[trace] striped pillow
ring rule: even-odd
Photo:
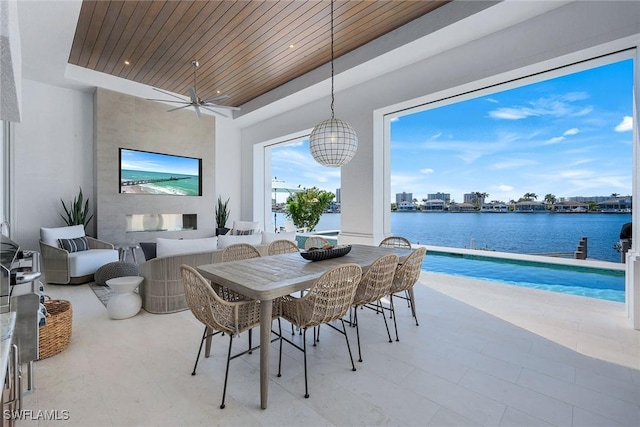
[[[68,252],[76,252],[89,250],[88,242],[86,237],[78,237],[80,238],[64,239],[58,239],[58,243],[60,248],[64,249]]]
[[[248,230],[235,230],[234,235],[252,235],[254,234],[254,230],[252,229]]]

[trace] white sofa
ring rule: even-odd
[[[254,245],[263,257],[268,255],[268,246],[273,240],[285,239],[295,241],[295,233],[284,233],[278,234],[261,232],[251,235],[233,235],[208,238],[179,240],[171,239],[156,239],[157,251],[157,257],[150,259],[139,265],[139,275],[145,278],[138,290],[142,299],[142,307],[148,312],[156,314],[172,313],[188,309],[179,265],[185,264],[193,267],[220,262],[223,248],[233,243],[248,243]],[[178,251],[188,251],[192,253],[175,253]]]
[[[104,242],[85,235],[84,227],[80,225],[52,228],[41,227],[40,232],[40,249],[44,274],[46,283],[63,284],[76,284],[85,283],[93,280],[93,276],[97,269],[110,262],[119,261],[119,256],[118,252],[111,243]],[[63,241],[67,245],[67,249],[63,248]]]

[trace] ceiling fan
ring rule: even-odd
[[[194,107],[196,113],[199,118],[201,115],[201,109],[227,117],[231,116],[222,111],[218,111],[217,109],[230,111],[237,111],[241,109],[238,107],[227,106],[216,104],[214,102],[229,98],[229,95],[221,95],[208,99],[202,100],[197,94],[197,70],[200,64],[197,60],[193,60],[192,63],[194,70],[194,84],[189,89],[190,98],[188,101],[172,93],[156,88],[153,89],[166,95],[179,99],[179,101],[158,99],[149,99],[147,100],[174,103],[186,104],[169,110],[167,111],[170,112],[190,107]]]

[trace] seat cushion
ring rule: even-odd
[[[59,247],[58,243],[58,239],[72,239],[86,236],[85,235],[85,231],[83,225],[76,225],[74,226],[61,227],[53,228],[49,228],[41,227],[40,232],[40,239],[45,243],[51,246]]]
[[[102,266],[108,263],[118,261],[119,257],[118,251],[113,249],[90,249],[92,250],[69,253],[69,271],[70,277],[79,277],[93,274]]]
[[[183,254],[204,252],[217,250],[218,237],[210,237],[208,238],[186,239],[178,239],[156,238],[156,247],[157,257],[164,257]]]
[[[241,243],[247,243],[253,245],[253,246],[260,245],[262,241],[262,233],[258,232],[257,234],[245,235],[224,235],[218,236],[218,249],[223,249],[232,244]]]

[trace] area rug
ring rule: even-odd
[[[89,285],[92,290],[97,297],[103,304],[106,308],[107,303],[113,292],[108,286],[104,285],[100,285],[94,282],[89,283]]]

